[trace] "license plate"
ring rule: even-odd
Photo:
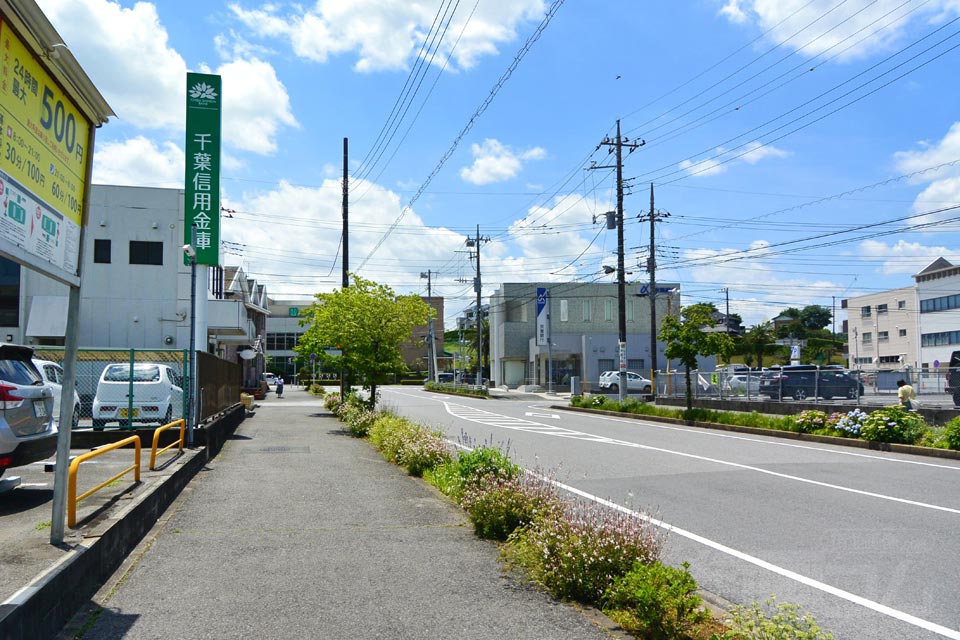
[[[123,408],[119,410],[119,418],[128,418],[128,408]],[[133,412],[133,417],[136,418],[139,416],[139,409],[134,407]]]
[[[34,408],[36,417],[46,417],[47,415],[45,404],[43,400],[34,400]]]

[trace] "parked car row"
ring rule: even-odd
[[[652,387],[652,382],[640,375],[631,371],[627,371],[627,391],[647,394],[651,393]],[[619,393],[620,387],[620,372],[617,370],[605,371],[599,376],[598,386],[602,389],[607,390],[611,393]]]
[[[787,365],[780,367],[772,367],[760,375],[758,393],[778,400],[788,397],[798,400],[820,397],[828,400],[836,397],[840,398],[855,399],[864,394],[864,386],[855,373],[831,366],[805,365]]]

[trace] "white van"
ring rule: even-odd
[[[275,374],[267,372],[262,373],[262,379],[267,385],[268,389],[275,387],[277,378],[276,378]]]
[[[166,424],[182,415],[183,391],[180,375],[170,365],[154,363],[135,363],[132,371],[133,385],[132,422]],[[131,368],[129,364],[110,364],[102,371],[92,409],[94,429],[102,429],[107,422],[114,421],[124,424],[129,420]]]
[[[41,374],[45,382],[54,392],[54,400],[53,415],[55,424],[59,422],[60,414],[60,406],[62,393],[63,373],[62,367],[58,364],[54,362],[33,358],[32,361]],[[78,428],[81,415],[81,401],[78,392],[74,389],[74,397],[72,419],[72,428]]]

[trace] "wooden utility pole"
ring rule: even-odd
[[[639,217],[641,221],[650,221],[649,254],[647,260],[647,268],[650,278],[648,293],[650,304],[650,316],[651,392],[656,396],[656,374],[658,367],[657,327],[656,298],[657,293],[656,272],[655,223],[671,215],[665,212],[657,212],[654,206],[654,186],[651,182],[650,189],[650,208],[649,213],[645,218],[642,213]]]
[[[344,136],[343,141],[342,191],[342,287],[345,288],[349,286],[349,252],[348,229],[348,198],[349,194],[348,177],[348,138]]]

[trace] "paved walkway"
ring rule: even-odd
[[[462,511],[431,487],[383,460],[368,443],[346,436],[321,403],[297,388],[288,387],[280,400],[272,392],[211,463],[194,480],[136,552],[94,600],[104,610],[94,619],[79,615],[70,625],[90,624],[83,640],[116,638],[157,639],[290,638],[491,639],[582,639],[611,637],[580,612],[502,574],[494,544],[477,539]]]

